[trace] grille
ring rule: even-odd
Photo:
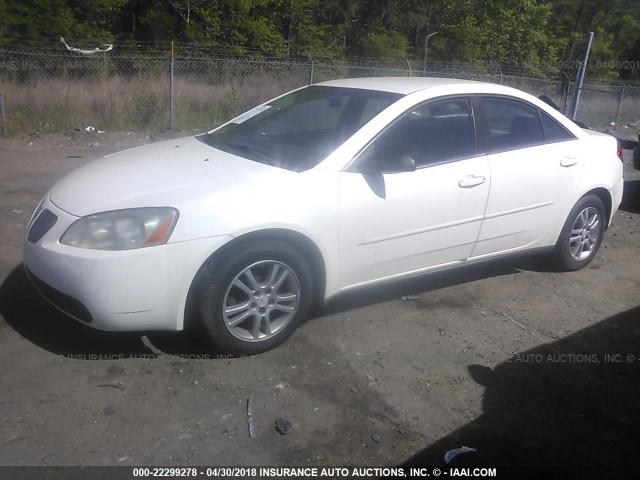
[[[58,219],[58,217],[47,209],[44,209],[39,215],[33,223],[29,231],[27,236],[27,240],[31,243],[36,243],[54,226]]]

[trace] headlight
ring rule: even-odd
[[[100,213],[84,217],[73,223],[63,235],[59,241],[63,244],[80,248],[102,250],[127,250],[163,244],[167,242],[178,217],[178,211],[168,207],[160,208],[142,208],[118,210]]]

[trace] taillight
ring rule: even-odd
[[[617,155],[620,160],[623,161],[623,153],[621,145],[619,141],[617,141]]]

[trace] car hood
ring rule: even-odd
[[[222,190],[251,182],[256,176],[292,174],[285,170],[242,158],[213,148],[201,142],[195,136],[181,139],[161,142],[134,148],[106,156],[83,167],[70,174],[53,187],[49,194],[50,200],[60,208],[73,215],[83,216],[99,212],[125,208],[153,206],[178,206],[183,202],[192,200],[200,193]]]

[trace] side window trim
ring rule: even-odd
[[[456,94],[452,95],[447,95],[430,99],[412,106],[397,117],[380,131],[363,147],[355,154],[343,170],[346,172],[358,173],[357,166],[358,162],[365,154],[371,145],[377,141],[380,137],[413,112],[430,104],[447,100],[467,100],[470,106],[472,123],[474,140],[474,154],[469,156],[435,162],[429,164],[416,167],[416,171],[431,167],[479,157],[485,155],[484,148],[478,148],[481,143],[478,133],[478,123],[473,100],[474,95],[466,94],[463,95]]]
[[[482,102],[481,95],[475,94],[469,96],[473,110],[475,130],[476,140],[476,155],[487,155],[488,148],[489,128]]]

